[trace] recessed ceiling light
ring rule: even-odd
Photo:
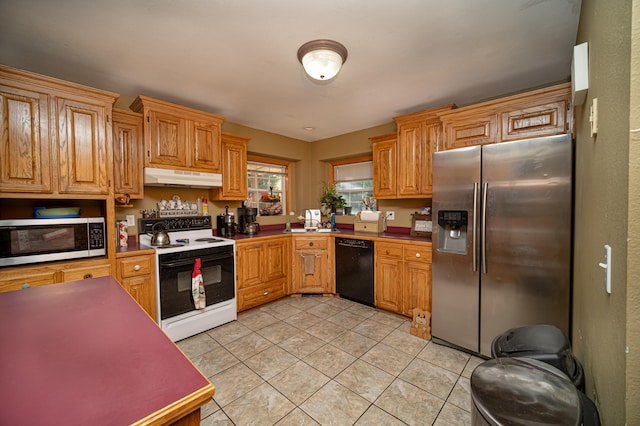
[[[315,128],[311,126],[307,126],[303,128],[306,130],[309,131],[315,130]]]

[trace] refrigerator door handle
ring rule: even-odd
[[[487,258],[486,254],[487,240],[487,214],[488,182],[485,182],[483,186],[482,216],[482,233],[481,237],[482,241],[482,247],[481,252],[483,273],[487,275]]]
[[[478,268],[477,261],[477,247],[478,243],[477,234],[477,207],[478,195],[479,183],[474,181],[473,194],[473,229],[472,233],[473,243],[472,241],[473,272],[477,272]]]

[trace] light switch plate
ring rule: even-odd
[[[604,285],[605,291],[610,295],[612,290],[611,275],[611,246],[605,243],[604,248],[604,258],[605,258],[603,263],[599,263],[599,266],[603,268],[605,274]]]
[[[127,226],[135,226],[135,216],[133,215],[127,215],[126,218]]]
[[[592,137],[598,133],[598,100],[597,98],[593,98],[592,103],[590,110],[590,116],[589,118],[591,130],[591,135]]]

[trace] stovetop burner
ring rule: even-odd
[[[211,237],[205,237],[203,238],[199,238],[194,241],[201,242],[220,242],[225,240]]]

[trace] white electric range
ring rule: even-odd
[[[158,324],[173,341],[178,341],[237,319],[235,276],[235,241],[212,235],[211,216],[189,216],[146,219],[139,219],[139,243],[155,248],[155,263],[157,318]],[[195,309],[192,294],[191,280],[196,258],[200,258],[206,298],[206,308],[201,310]],[[170,244],[161,246],[151,246],[153,229],[167,231],[170,237]]]

